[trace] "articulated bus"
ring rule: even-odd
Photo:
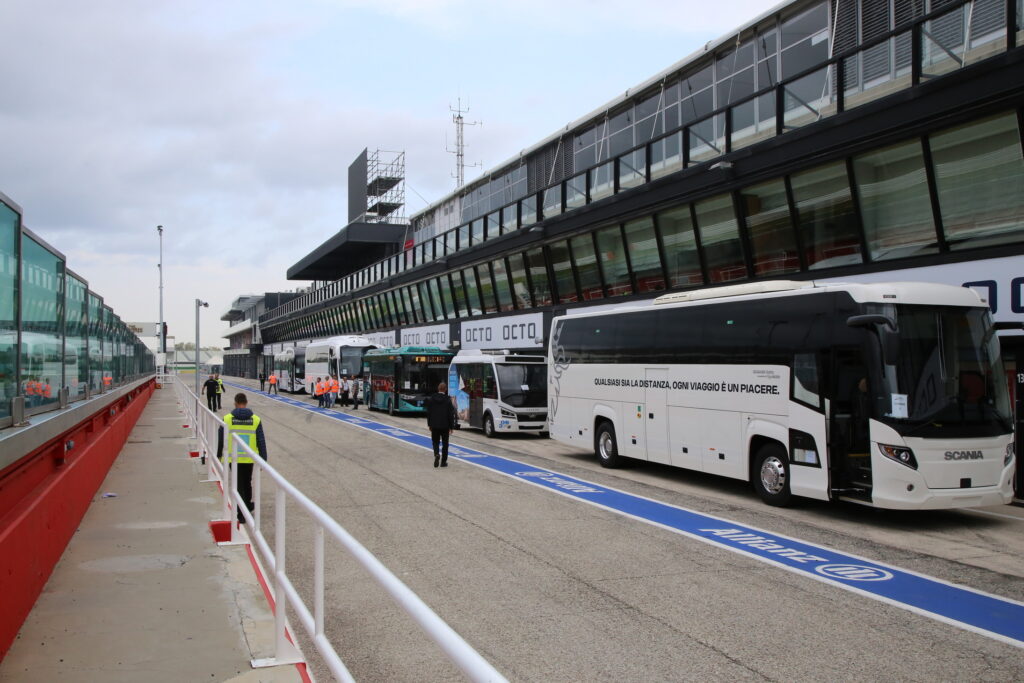
[[[425,402],[428,396],[436,392],[439,384],[446,381],[448,370],[453,354],[435,347],[423,347],[405,346],[367,351],[363,360],[364,376],[368,382],[367,405],[370,409],[385,410],[391,414],[402,413],[426,413]]]
[[[784,506],[792,496],[846,500],[882,508],[929,509],[998,505],[1011,502],[1014,461],[1012,416],[996,332],[987,304],[972,289],[925,283],[851,284],[773,281],[663,295],[647,306],[556,317],[551,324],[549,409],[552,438],[595,451],[602,466],[616,467],[625,458],[636,458],[750,481],[765,503]]]
[[[502,351],[463,350],[453,358],[448,376],[449,395],[455,406],[459,425],[481,429],[489,439],[498,433],[517,432],[545,433],[548,429],[547,408],[547,358],[539,355],[517,355]]]
[[[360,336],[338,336],[312,341],[305,349],[305,378],[306,390],[311,396],[314,392],[313,385],[317,377],[335,376],[339,378],[359,376],[362,371],[363,353],[375,347],[367,338]]]
[[[305,348],[288,348],[274,355],[274,369],[278,378],[278,390],[295,393],[304,391]]]

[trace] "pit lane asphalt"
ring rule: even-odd
[[[808,680],[824,678],[1024,680],[1024,653],[1019,649],[779,570],[459,462],[434,470],[429,453],[250,393],[250,405],[265,420],[271,463],[363,543],[511,680]],[[784,511],[764,506],[745,483],[644,463],[613,472],[598,467],[592,456],[535,436],[515,435],[491,441],[475,431],[455,433],[453,442],[691,509],[723,517],[1007,597],[1024,600],[1024,514],[1012,507],[974,511],[908,513],[805,501]],[[328,551],[328,631],[357,680],[461,680],[458,673],[350,557]],[[289,571],[303,595],[312,595],[312,536],[295,511],[289,518]],[[423,432],[424,420],[361,412],[362,417]],[[315,651],[305,642],[305,651],[315,665]],[[268,502],[263,519],[273,519]]]

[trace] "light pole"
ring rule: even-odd
[[[195,364],[195,394],[197,398],[200,394],[200,362],[199,358],[200,350],[200,307],[208,307],[209,304],[197,298],[195,301],[196,309],[195,340],[195,348],[194,352]]]
[[[162,225],[158,225],[157,229],[159,241],[159,261],[158,265],[159,273],[159,316],[158,339],[158,353],[163,355],[163,364],[159,371],[166,374],[166,337],[164,331],[163,292],[162,261],[162,235],[163,229]]]

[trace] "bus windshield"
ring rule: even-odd
[[[1002,435],[1013,431],[1006,378],[1003,370],[998,343],[988,310],[947,306],[886,305],[881,312],[897,323],[899,351],[895,364],[882,364],[882,375],[875,384],[878,388],[874,403],[874,416],[906,436],[964,438]]]
[[[495,363],[501,401],[513,407],[547,407],[547,367],[545,363]]]
[[[340,347],[340,367],[334,372],[339,376],[352,376],[361,375],[363,354],[365,349],[358,347]]]

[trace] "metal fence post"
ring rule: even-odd
[[[275,541],[274,591],[275,639],[275,653],[273,658],[252,660],[251,665],[256,668],[284,665],[303,661],[297,648],[288,639],[286,631],[287,621],[287,595],[285,586],[287,579],[285,575],[286,555],[286,491],[278,486],[275,493],[275,527],[274,531]]]

